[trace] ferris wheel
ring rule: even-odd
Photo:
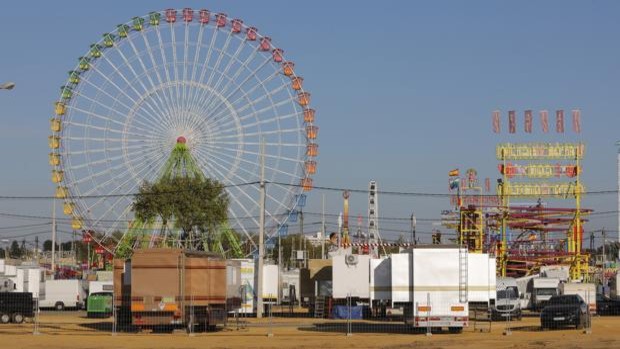
[[[178,139],[185,143],[203,174],[224,183],[230,200],[228,216],[231,227],[249,237],[259,229],[259,192],[260,160],[264,158],[265,180],[269,183],[266,199],[266,230],[272,237],[294,209],[303,192],[312,189],[312,175],[316,172],[318,149],[314,110],[310,106],[310,93],[304,90],[302,77],[296,74],[294,63],[285,59],[283,50],[275,46],[271,39],[239,19],[231,19],[225,13],[187,9],[153,12],[120,25],[93,44],[69,74],[56,103],[51,125],[49,162],[52,167],[52,180],[56,185],[55,197],[64,201],[63,212],[71,217],[73,230],[87,229],[109,236],[115,232],[127,232],[133,218],[132,209],[133,195],[144,181],[155,182]]]

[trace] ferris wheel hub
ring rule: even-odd
[[[179,136],[176,141],[178,145],[179,143],[181,144],[185,144],[187,141],[185,137],[183,136]]]

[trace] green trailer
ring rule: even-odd
[[[108,317],[112,316],[113,310],[113,292],[98,292],[90,295],[87,300],[87,317],[91,318],[95,318]]]

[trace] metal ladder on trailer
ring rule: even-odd
[[[468,302],[468,253],[467,248],[459,247],[459,302],[464,303]]]

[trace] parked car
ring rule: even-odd
[[[11,322],[19,324],[23,322],[25,318],[30,318],[34,317],[34,303],[31,292],[0,292],[0,323],[5,324]]]
[[[620,300],[616,300],[606,296],[602,294],[596,294],[596,302],[597,314],[602,315],[620,315]]]
[[[561,295],[559,296],[552,296],[549,300],[547,304],[543,309],[541,313],[541,329],[551,328],[555,328],[563,326],[574,326],[578,329],[584,328],[587,323],[589,315],[588,305],[580,295]]]

